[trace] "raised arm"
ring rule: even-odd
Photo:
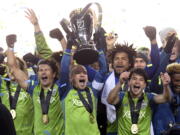
[[[152,44],[157,45],[156,36],[156,28],[152,26],[147,26],[143,28],[146,35],[149,39],[151,43]]]
[[[25,11],[26,15],[25,17],[28,19],[29,19],[29,20],[34,27],[35,34],[36,33],[41,32],[40,26],[38,20],[38,19],[35,13],[32,9],[27,9],[27,11]]]
[[[28,75],[20,69],[20,68],[17,64],[15,55],[14,54],[14,50],[13,52],[14,46],[15,41],[16,43],[16,35],[12,34],[10,36],[9,34],[6,38],[6,40],[8,48],[6,54],[7,52],[7,62],[8,66],[13,74],[17,82],[20,84],[21,88],[26,89],[27,89],[28,85],[27,81],[28,79]]]
[[[124,82],[125,81],[129,78],[129,72],[124,72],[122,73],[121,73],[119,81],[115,87],[111,90],[108,96],[107,101],[108,103],[114,105],[118,104],[121,99],[120,100],[119,93],[122,87],[122,85]]]
[[[147,65],[145,69],[147,72],[150,79],[152,78],[159,65],[160,59],[158,47],[156,37],[156,28],[152,26],[146,26],[145,28],[144,26],[144,31],[146,35],[149,39],[151,44],[151,50],[150,55],[151,61],[151,65]]]
[[[45,59],[49,58],[52,54],[52,50],[51,50],[46,42],[45,38],[40,28],[40,27],[37,16],[36,16],[35,12],[31,9],[27,9],[27,11],[25,11],[26,15],[26,19],[27,17],[31,23],[34,27],[35,34],[36,48],[37,53],[41,56],[40,57]]]
[[[98,59],[100,68],[99,72],[96,72],[94,78],[93,76],[92,86],[93,88],[99,91],[101,91],[103,89],[104,83],[104,77],[106,76],[107,70],[107,65],[105,56],[103,51],[101,51],[103,50],[99,51],[99,58]],[[86,69],[88,69],[87,67]]]
[[[61,29],[56,28],[52,30],[49,32],[50,37],[58,40],[60,43],[62,47],[62,48],[64,52],[66,48],[67,46],[67,45],[66,41],[61,31],[59,30]]]
[[[160,56],[160,60],[159,64],[160,62],[159,66],[153,76],[152,80],[150,84],[150,89],[153,91],[158,92],[160,91],[158,81],[157,83],[160,74],[161,72],[165,72],[166,70],[166,68],[169,63],[169,59],[171,54],[172,48],[174,46],[176,39],[176,37],[173,33],[172,35],[168,37],[168,40],[166,46],[162,52]]]
[[[106,38],[107,50],[109,50],[113,48],[115,43],[118,38],[118,35],[116,33],[110,32],[112,33],[106,34]]]
[[[108,103],[114,105],[118,104],[120,100],[119,97],[119,93],[121,89],[122,84],[119,82],[118,82],[116,86],[111,90],[108,96],[107,101]]]
[[[61,67],[60,70],[60,80],[61,84],[68,83],[69,83],[69,73],[72,55],[71,54],[71,50],[73,44],[74,44],[73,40],[74,41],[70,35],[66,36],[68,37],[67,42],[67,47],[63,55],[60,66]]]
[[[72,54],[71,56],[71,50],[70,49],[66,49],[64,53],[62,58],[61,62],[60,66],[61,64],[60,73],[60,77],[61,83],[65,83],[69,82],[69,71]]]
[[[170,90],[171,92],[169,84],[170,82],[170,75],[169,77],[168,73],[161,73],[161,79],[163,83],[163,94],[159,94],[154,96],[154,101],[159,104],[162,103],[163,103],[167,102],[171,100],[171,96],[170,92],[171,94]]]

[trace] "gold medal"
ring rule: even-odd
[[[91,113],[89,115],[90,122],[93,124],[95,121],[94,115]]]
[[[136,124],[132,124],[131,129],[131,133],[133,134],[137,134],[138,132],[138,125]]]
[[[46,124],[49,122],[48,114],[43,114],[42,119],[43,123]]]
[[[13,119],[17,118],[16,117],[16,111],[13,109],[11,109],[10,112],[12,116]]]

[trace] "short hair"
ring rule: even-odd
[[[140,68],[134,68],[132,69],[131,69],[129,77],[129,81],[130,80],[133,74],[137,74],[143,77],[145,81],[146,84],[148,84],[147,80],[148,82],[148,76],[145,70]]]
[[[146,55],[140,52],[138,52],[135,58],[142,58],[146,63],[147,65],[148,63],[148,59]]]
[[[37,71],[39,71],[39,65],[45,64],[51,67],[51,68],[54,74],[55,72],[57,76],[58,70],[58,69],[56,65],[56,62],[53,60],[46,59],[42,59],[38,62],[37,67]]]
[[[126,43],[122,44],[115,44],[115,46],[111,49],[107,52],[109,53],[107,53],[109,62],[112,63],[116,54],[119,53],[123,52],[127,54],[128,55],[129,63],[131,64],[130,68],[132,68],[134,64],[134,59],[136,55],[136,52],[134,47],[133,49],[133,44],[129,45],[127,44],[129,43]]]
[[[70,73],[70,77],[74,75],[74,74],[78,74],[82,72],[87,73],[86,68],[82,65],[75,65],[73,66],[72,67]]]
[[[63,55],[63,52],[61,51],[57,52],[53,52],[52,56],[51,54],[51,59],[55,60],[57,63],[60,63]]]

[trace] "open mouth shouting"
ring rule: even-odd
[[[47,81],[48,77],[47,76],[43,76],[41,79],[44,81]]]
[[[134,84],[133,89],[138,90],[140,89],[140,86],[136,85],[135,86]]]
[[[86,87],[86,80],[84,79],[79,79],[79,83],[77,84],[79,84],[79,88],[81,88],[81,89]]]
[[[116,66],[115,65],[115,69],[117,73],[120,73],[124,71],[124,69],[125,71],[124,66],[120,66],[122,65],[118,66],[120,65]]]
[[[42,76],[40,80],[41,80],[41,83],[46,86],[48,83],[48,79],[49,81],[48,76],[44,75],[45,76]]]
[[[74,81],[74,86],[77,88],[82,90],[86,88],[87,84],[87,79],[84,77],[80,77],[82,78],[76,78]]]
[[[137,95],[142,89],[139,85],[134,85],[133,87],[132,85],[132,90],[133,94]]]
[[[79,83],[83,85],[84,83],[85,85],[85,79],[81,79],[80,78]]]
[[[120,69],[124,67],[125,66],[116,66],[117,69]]]

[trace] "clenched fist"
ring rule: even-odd
[[[151,41],[155,39],[156,39],[156,28],[152,26],[147,26],[143,28],[146,35],[150,40]]]
[[[11,35],[7,35],[6,38],[6,42],[8,47],[13,48],[14,48],[14,44],[16,41],[16,35],[14,34],[9,34]]]
[[[50,37],[53,38],[58,39],[60,42],[64,37],[61,31],[57,28],[54,29],[49,32]]]

